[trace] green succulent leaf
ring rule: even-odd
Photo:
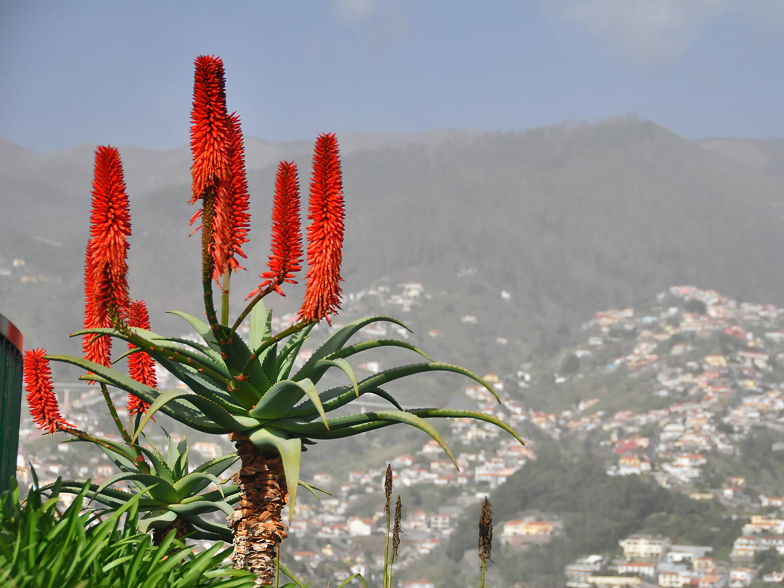
[[[371,392],[390,400],[390,396],[385,392],[379,393],[379,386],[398,380],[405,377],[422,373],[436,371],[456,373],[467,376],[487,386],[478,376],[463,368],[449,364],[441,363],[420,363],[403,366],[388,369],[371,376],[359,382],[357,387],[360,395]],[[330,412],[348,404],[357,397],[349,386],[333,389],[321,394],[321,401],[326,412]],[[292,418],[311,418],[315,416],[313,402],[306,401],[294,408],[288,416]],[[397,404],[393,399],[393,404]]]
[[[270,427],[259,429],[250,434],[250,440],[260,451],[271,450],[277,451],[281,455],[289,496],[289,523],[293,516],[300,471],[301,449],[301,442],[299,438],[289,438],[284,431]]]
[[[121,473],[110,478],[93,493],[93,498],[103,491],[103,490],[120,481],[129,480],[142,483],[147,486],[147,490],[153,499],[168,503],[176,503],[180,502],[181,498],[174,486],[162,478],[154,475],[137,473]]]
[[[132,439],[132,443],[134,443],[146,425],[158,410],[162,410],[168,403],[180,397],[193,394],[193,392],[184,390],[172,389],[160,393],[151,404],[145,413],[138,426]]]
[[[227,503],[223,500],[200,500],[174,505],[169,505],[169,508],[178,515],[192,515],[192,516],[220,511],[224,512],[228,516],[235,510]]]
[[[217,341],[211,330],[210,326],[197,318],[184,312],[176,311],[167,311],[167,313],[179,316],[187,321],[202,338],[209,347],[220,354],[221,349]]]
[[[298,423],[292,420],[282,420],[276,421],[275,426],[296,435],[302,435],[316,439],[327,438],[323,435],[349,428],[357,425],[379,421],[390,421],[390,423],[404,423],[415,427],[425,432],[432,438],[437,441],[447,454],[452,462],[456,464],[454,457],[447,444],[435,428],[422,418],[407,411],[377,411],[335,418],[331,419],[332,429],[327,431],[321,423]]]
[[[211,358],[184,348],[179,344],[173,342],[169,339],[153,332],[139,328],[134,327],[129,329],[136,339],[132,338],[121,332],[108,328],[100,328],[86,329],[72,333],[71,337],[87,334],[105,335],[114,337],[133,344],[143,351],[156,359],[162,358],[171,360],[171,355],[174,354],[179,357],[182,362],[186,362],[190,365],[213,372],[219,376],[228,379],[230,375],[224,363],[220,358],[216,361]],[[164,354],[160,350],[168,350],[169,354]],[[142,340],[145,344],[139,345],[138,339]]]
[[[136,466],[133,461],[134,457],[130,452],[127,446],[106,438],[94,439],[84,439],[75,438],[65,440],[61,443],[90,443],[98,446],[120,469],[135,470]]]
[[[230,413],[237,414],[245,414],[246,410],[239,404],[217,384],[210,378],[203,374],[198,373],[195,369],[170,360],[164,357],[157,357],[156,360],[172,374],[184,383],[196,393],[202,396],[207,397]]]
[[[308,588],[309,583],[305,584],[291,572],[287,566],[282,562],[278,559],[277,564],[280,570],[281,571],[292,580],[294,584],[300,588]]]
[[[167,481],[167,483],[174,484],[176,478],[173,471],[169,467],[166,461],[154,445],[151,444],[151,448],[149,449],[143,446],[139,445],[138,448],[151,462],[156,475]]]
[[[421,355],[430,361],[433,361],[431,357],[415,346],[404,341],[392,339],[379,339],[359,343],[340,349],[326,356],[325,359],[347,358],[366,350],[384,347],[397,347],[413,351]]]
[[[219,476],[239,460],[238,454],[233,452],[234,453],[228,453],[208,461],[195,468],[194,472],[208,473],[217,476]]]
[[[211,482],[214,483],[223,498],[223,490],[217,477],[212,474],[201,472],[196,472],[189,474],[174,483],[174,487],[181,497],[187,497],[198,491],[198,486],[199,482],[207,481],[207,485]]]
[[[310,380],[306,379],[298,382],[287,380],[276,383],[270,390],[249,413],[249,416],[266,420],[284,417],[290,412],[292,407],[306,395],[326,424],[326,417],[316,388]]]
[[[264,374],[268,382],[275,383],[277,376],[277,343],[275,343],[268,347],[263,351],[258,360]]]
[[[241,499],[241,494],[238,488],[234,484],[224,485],[223,492],[224,499],[222,499],[221,494],[218,490],[214,490],[186,498],[180,504],[185,505],[198,502],[205,502],[211,504],[223,501],[231,505],[236,503]]]
[[[130,329],[133,334],[142,338],[151,345],[158,346],[178,354],[189,360],[209,368],[229,378],[229,373],[225,363],[219,354],[208,347],[201,346],[186,339],[178,338],[174,339],[162,336],[148,330],[143,329],[136,327]],[[198,353],[182,346],[184,345],[191,346],[199,351]]]
[[[317,382],[330,367],[336,367],[343,371],[348,377],[351,382],[357,398],[359,397],[359,392],[356,377],[350,365],[345,359],[339,358],[335,359],[326,359],[320,360],[314,364],[312,374]],[[299,381],[301,377],[301,373],[299,373],[295,376],[294,381]],[[305,379],[310,380],[310,378],[302,378]]]
[[[114,488],[105,488],[93,499],[96,501],[107,506],[112,509],[116,509],[124,504],[134,496],[132,493]],[[100,488],[98,484],[80,481],[70,480],[62,480],[59,493],[65,492],[78,495],[85,489],[85,483],[88,491],[94,492]],[[48,491],[54,489],[55,483],[42,486],[40,491]]]
[[[277,363],[278,380],[288,379],[294,362],[304,342],[308,337],[316,323],[312,323],[290,337],[278,356]]]
[[[48,355],[45,357],[50,360],[71,364],[92,372],[105,379],[106,383],[110,384],[151,404],[162,394],[157,390],[139,383],[122,373],[93,362],[72,356]],[[220,434],[230,432],[226,428],[216,424],[202,413],[176,400],[173,406],[166,405],[160,411],[191,427],[202,432]]]
[[[301,369],[298,373],[296,377],[302,378],[309,377],[314,383],[318,383],[320,376],[315,378],[314,373],[317,362],[336,352],[344,346],[348,339],[361,329],[371,323],[383,321],[393,323],[408,329],[403,323],[391,317],[378,316],[374,316],[356,320],[343,327],[333,334],[322,344]]]
[[[234,540],[230,529],[224,525],[219,525],[196,516],[182,515],[182,518],[195,528],[196,532],[190,537],[195,540],[216,540],[230,543]],[[216,544],[212,549],[219,548],[219,544]],[[237,585],[241,585],[242,581],[238,581]],[[230,584],[226,584],[226,588],[230,588]]]
[[[152,528],[159,528],[164,527],[174,522],[177,518],[177,514],[171,510],[165,509],[156,509],[148,513],[139,520],[139,530],[144,533],[148,532]]]
[[[221,427],[221,433],[248,430],[259,424],[255,419],[232,415],[210,399],[198,395],[188,390],[173,389],[161,393],[150,406],[142,419],[136,432],[131,440],[134,442],[144,427],[158,410],[162,410],[171,402],[178,400],[191,403],[200,410],[202,414],[214,424]],[[180,420],[177,416],[171,415]]]
[[[300,480],[299,485],[307,489],[316,499],[320,501],[321,499],[316,492],[321,492],[327,495],[332,495],[327,491],[319,487],[315,486]]]
[[[268,314],[263,300],[260,300],[254,307],[251,312],[250,317],[248,346],[252,349],[256,349],[271,336],[271,313]]]
[[[525,445],[523,439],[508,425],[499,419],[491,415],[476,411],[444,409],[435,409],[423,408],[421,409],[413,409],[407,412],[409,412],[423,418],[470,418],[491,423],[507,432],[515,438],[521,445]]]

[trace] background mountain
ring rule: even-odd
[[[477,316],[476,333],[501,334],[520,343],[509,362],[556,350],[597,308],[632,306],[675,283],[694,283],[738,298],[784,304],[784,273],[777,268],[784,247],[784,140],[686,140],[651,122],[614,118],[592,125],[541,128],[519,133],[484,133],[472,131],[433,131],[416,135],[346,133],[339,135],[343,159],[347,222],[344,264],[345,290],[350,293],[385,277],[389,282],[426,281],[436,295],[449,293],[437,307],[445,340],[466,313]],[[23,330],[28,345],[75,352],[76,344],[63,338],[82,324],[82,257],[87,236],[94,145],[41,155],[0,139],[0,271],[0,310]],[[180,330],[179,321],[161,313],[170,307],[199,314],[198,245],[189,235],[189,153],[186,147],[162,153],[121,146],[133,218],[130,261],[132,296],[147,299],[157,331]],[[273,144],[249,138],[247,148],[252,207],[252,228],[245,271],[233,281],[237,305],[257,283],[256,276],[267,267],[271,200],[276,162],[285,158],[298,163],[303,191],[307,192],[312,144],[306,141]],[[300,300],[301,286],[272,303],[277,312],[295,310]],[[508,304],[501,300],[502,289],[512,294]],[[13,267],[13,259],[24,259],[25,266]],[[479,361],[490,364],[492,353]]]

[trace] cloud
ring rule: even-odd
[[[369,47],[375,49],[382,48],[387,49],[394,46],[407,37],[410,30],[410,6],[408,2],[403,0],[332,0],[332,14],[334,18],[344,24],[361,30],[365,36],[365,40]]]
[[[343,22],[353,25],[361,23],[371,18],[376,8],[376,0],[333,0],[332,5],[332,9],[333,15]]]
[[[677,59],[698,37],[704,25],[722,15],[734,6],[750,0],[644,0],[541,0],[540,5],[543,11],[556,19],[572,23],[598,38],[605,49],[632,63],[641,63],[659,67],[667,65]]]

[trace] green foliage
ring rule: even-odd
[[[560,371],[561,375],[568,375],[579,371],[580,367],[580,360],[574,353],[570,353],[565,358],[561,365]]]
[[[706,314],[707,310],[706,304],[699,300],[693,299],[689,299],[684,303],[683,307],[687,312],[694,313],[701,315]]]
[[[32,488],[24,504],[19,499],[19,490],[14,479],[11,490],[0,497],[0,588],[238,588],[251,588],[256,578],[247,572],[227,568],[221,565],[230,550],[219,551],[220,543],[199,554],[174,538],[173,530],[158,547],[152,546],[149,535],[137,533],[138,504],[142,496],[138,493],[102,522],[93,511],[82,511],[89,487],[85,485],[62,515],[56,509],[59,498],[60,482],[55,483],[48,497],[41,489]],[[121,525],[123,514],[126,521]]]
[[[135,431],[132,443],[158,410],[201,432],[217,434],[242,431],[259,450],[275,450],[282,456],[289,493],[289,502],[292,513],[299,481],[302,445],[310,439],[323,440],[347,437],[396,424],[406,424],[425,432],[438,442],[454,462],[451,451],[437,430],[424,419],[469,417],[491,422],[523,442],[510,427],[495,417],[477,412],[425,408],[405,411],[382,387],[409,376],[434,372],[449,372],[463,375],[483,385],[497,398],[495,391],[479,377],[466,369],[433,361],[416,347],[402,341],[377,340],[349,345],[349,340],[365,326],[382,321],[404,326],[396,319],[380,316],[359,319],[335,331],[292,376],[293,361],[315,323],[300,322],[273,337],[270,317],[261,301],[255,301],[250,314],[250,331],[247,343],[236,332],[237,323],[233,328],[218,324],[210,326],[192,316],[178,312],[202,337],[203,343],[164,337],[150,331],[118,325],[118,329],[92,329],[74,334],[105,334],[128,342],[147,353],[190,388],[162,391],[140,384],[119,371],[76,357],[48,355],[51,360],[74,364],[92,373],[84,378],[115,386],[147,402],[150,406]],[[387,369],[357,382],[348,359],[364,351],[383,347],[405,348],[419,354],[429,361]],[[327,414],[346,406],[364,394],[373,394],[389,402],[393,409],[327,418]],[[326,373],[334,367],[348,376],[349,384],[319,392],[317,386]],[[158,499],[168,503],[176,497],[165,480],[158,485]]]
[[[757,551],[755,554],[754,561],[755,565],[759,566],[758,575],[759,576],[776,571],[782,571],[784,568],[784,557],[775,549],[771,548],[763,551]]]
[[[148,438],[149,447],[135,446],[150,463],[127,459],[123,445],[103,439],[89,440],[75,439],[71,442],[91,442],[98,446],[121,471],[101,485],[89,484],[91,502],[99,503],[108,510],[117,510],[134,497],[141,494],[137,504],[138,511],[144,515],[139,519],[139,531],[145,533],[150,529],[166,527],[173,524],[179,519],[185,523],[186,532],[194,539],[218,540],[231,542],[232,537],[228,528],[203,519],[203,515],[216,512],[231,514],[233,505],[241,499],[239,489],[233,484],[222,486],[218,478],[240,458],[234,453],[221,456],[205,463],[191,471],[189,467],[189,448],[185,437],[178,444],[164,431],[167,441],[166,457]],[[84,486],[84,482],[67,480],[59,483],[60,492],[79,494]],[[136,492],[128,492],[110,487],[121,481],[131,481],[136,488]],[[217,486],[216,490],[203,492],[211,482]],[[46,490],[53,488],[53,484],[42,488]]]

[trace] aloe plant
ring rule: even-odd
[[[238,461],[236,453],[227,454],[208,461],[191,471],[189,467],[189,448],[185,437],[177,444],[164,430],[167,442],[166,457],[148,438],[149,448],[136,444],[137,451],[149,460],[149,466],[145,461],[129,460],[127,446],[104,439],[75,439],[70,442],[87,441],[96,444],[121,471],[102,484],[88,483],[91,506],[95,501],[109,511],[118,510],[138,495],[142,495],[137,504],[139,531],[144,533],[153,530],[153,544],[160,544],[171,530],[175,530],[177,540],[187,536],[194,539],[217,540],[231,542],[232,537],[228,527],[203,519],[204,515],[220,512],[230,515],[240,498],[239,490],[235,484],[222,485],[218,477]],[[84,481],[64,480],[58,483],[60,493],[80,494],[85,486]],[[131,492],[111,487],[122,481],[130,481],[133,485]],[[203,493],[210,483],[215,484],[216,489]],[[55,484],[50,484],[42,490],[51,490]]]
[[[403,341],[384,339],[352,343],[352,337],[365,326],[382,321],[406,327],[395,318],[380,316],[362,318],[335,330],[300,369],[294,371],[295,358],[314,326],[324,318],[328,323],[340,311],[343,220],[342,180],[336,136],[321,134],[315,144],[309,208],[307,289],[296,323],[276,335],[271,331],[272,317],[261,300],[292,280],[302,261],[297,167],[283,161],[279,167],[273,207],[273,245],[265,280],[233,323],[229,319],[230,278],[248,231],[247,196],[239,118],[226,112],[222,61],[213,57],[201,57],[196,60],[191,145],[194,154],[192,203],[203,204],[192,220],[202,219],[202,288],[206,321],[177,311],[201,337],[201,342],[159,335],[139,321],[130,321],[126,260],[131,221],[118,153],[99,146],[96,157],[91,238],[87,249],[85,329],[73,335],[84,337],[86,354],[101,361],[58,355],[46,355],[46,359],[77,365],[89,372],[83,379],[99,382],[107,398],[109,385],[124,391],[140,402],[139,413],[144,413],[130,433],[120,430],[129,448],[137,447],[137,439],[151,417],[159,411],[200,432],[219,435],[228,434],[235,443],[241,464],[238,474],[239,504],[228,519],[234,537],[234,564],[257,573],[260,583],[272,582],[276,549],[287,533],[280,511],[288,503],[292,515],[300,474],[300,455],[308,443],[353,436],[400,423],[420,429],[438,442],[454,463],[452,452],[428,419],[458,417],[480,419],[502,428],[522,443],[520,437],[502,421],[481,412],[424,408],[406,410],[383,388],[408,376],[434,372],[449,372],[468,377],[486,387],[498,399],[494,389],[475,374],[461,367],[432,361],[423,351]],[[131,358],[137,353],[151,357],[188,388],[163,391],[141,374],[134,378],[111,367],[108,355],[112,338],[128,342]],[[358,381],[348,361],[363,352],[386,348],[403,348],[425,358],[418,363],[392,368]],[[69,428],[52,404],[50,386],[42,376],[35,376],[30,389],[39,401],[38,422],[51,431]],[[369,393],[388,401],[390,409],[336,417],[328,415]],[[319,388],[324,375],[332,369],[344,372],[347,384],[326,390]],[[213,282],[221,283],[220,320],[213,301]],[[247,341],[237,331],[248,316],[250,321]],[[29,364],[41,370],[42,350]],[[156,495],[168,488],[162,483]]]
[[[286,536],[279,512],[287,496],[292,514],[299,480],[302,446],[314,441],[348,437],[396,424],[406,424],[422,430],[438,442],[454,463],[454,456],[441,435],[426,419],[434,418],[467,417],[493,423],[523,442],[510,427],[493,416],[480,412],[431,408],[404,410],[383,386],[407,376],[437,371],[461,374],[483,385],[495,396],[495,391],[480,378],[464,368],[430,361],[426,354],[407,342],[395,340],[375,340],[348,344],[351,336],[372,322],[385,321],[404,326],[391,317],[371,317],[355,321],[334,332],[298,371],[292,373],[294,359],[315,323],[299,324],[274,336],[271,331],[271,313],[267,313],[262,302],[258,302],[251,312],[249,340],[245,341],[226,326],[221,326],[226,340],[219,341],[207,325],[194,317],[179,312],[203,338],[203,344],[190,342],[183,348],[183,339],[164,337],[143,329],[93,329],[73,334],[107,335],[127,341],[142,349],[187,385],[188,389],[159,390],[142,385],[121,372],[77,357],[49,355],[49,359],[74,364],[93,373],[87,377],[121,389],[151,404],[137,429],[137,436],[152,416],[159,411],[203,433],[231,434],[242,460],[241,482],[252,487],[256,482],[257,472],[248,472],[258,464],[269,464],[270,475],[262,487],[246,494],[241,509],[250,510],[258,501],[267,500],[256,518],[271,519],[270,535],[277,535],[275,544]],[[347,359],[367,350],[389,347],[408,349],[425,357],[427,361],[388,369],[358,382]],[[389,402],[391,409],[329,418],[328,413],[347,406],[365,394],[373,394]],[[344,371],[348,381],[346,385],[319,392],[317,386],[330,368]]]

